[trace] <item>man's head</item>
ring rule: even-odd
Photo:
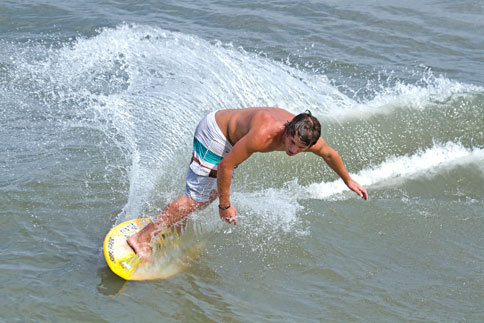
[[[291,121],[285,124],[285,132],[286,136],[291,137],[296,137],[298,140],[300,145],[309,148],[317,142],[320,137],[321,133],[321,126],[319,122],[316,118],[312,116],[311,112],[308,110],[304,113],[302,113],[293,118]]]

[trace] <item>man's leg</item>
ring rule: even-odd
[[[139,232],[129,237],[127,242],[130,246],[142,259],[149,260],[151,251],[150,244],[152,237],[164,228],[170,227],[178,222],[192,212],[198,209],[200,209],[210,204],[217,197],[216,190],[211,192],[209,201],[205,202],[198,202],[185,195],[182,195],[167,205],[160,215],[153,221],[146,226]]]

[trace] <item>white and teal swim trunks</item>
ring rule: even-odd
[[[185,195],[193,199],[198,202],[207,202],[210,198],[210,193],[217,188],[217,181],[216,177],[217,165],[222,159],[233,147],[226,138],[218,126],[215,119],[215,112],[212,112],[200,121],[195,131],[193,147],[193,157],[187,174],[186,183]]]

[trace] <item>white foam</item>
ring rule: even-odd
[[[463,164],[476,163],[481,166],[484,161],[484,149],[478,149],[471,150],[464,147],[460,144],[449,142],[443,145],[437,144],[427,150],[419,152],[411,156],[397,156],[389,158],[379,165],[375,167],[362,170],[356,174],[351,174],[352,178],[363,186],[378,185],[393,185],[400,181],[404,181],[419,176],[432,176],[441,170]],[[341,193],[349,190],[341,180],[330,182],[315,183],[308,186],[305,190],[310,198],[323,199],[341,198]]]
[[[262,191],[241,193],[237,192],[233,193],[233,198],[242,214],[245,214],[243,221],[248,224],[253,232],[268,234],[280,232],[290,232],[298,230],[302,233],[306,230],[301,227],[301,222],[296,213],[304,208],[297,201],[291,193],[290,190],[270,188]]]

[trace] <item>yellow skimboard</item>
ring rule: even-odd
[[[111,229],[106,236],[103,245],[104,255],[109,268],[117,275],[126,280],[132,280],[131,275],[140,264],[141,262],[140,258],[136,255],[131,247],[127,244],[127,240],[130,236],[139,231],[151,221],[147,218],[140,218],[127,221],[120,224]]]
[[[160,232],[155,240],[152,244],[152,259],[149,263],[141,260],[134,252],[127,242],[128,238],[139,231],[152,221],[148,218],[139,218],[124,222],[112,228],[106,235],[103,246],[104,254],[107,263],[110,269],[117,275],[126,280],[138,280],[161,279],[167,278],[187,268],[189,261],[199,255],[201,246],[197,245],[185,250],[180,249],[180,238],[179,234],[170,230]]]

